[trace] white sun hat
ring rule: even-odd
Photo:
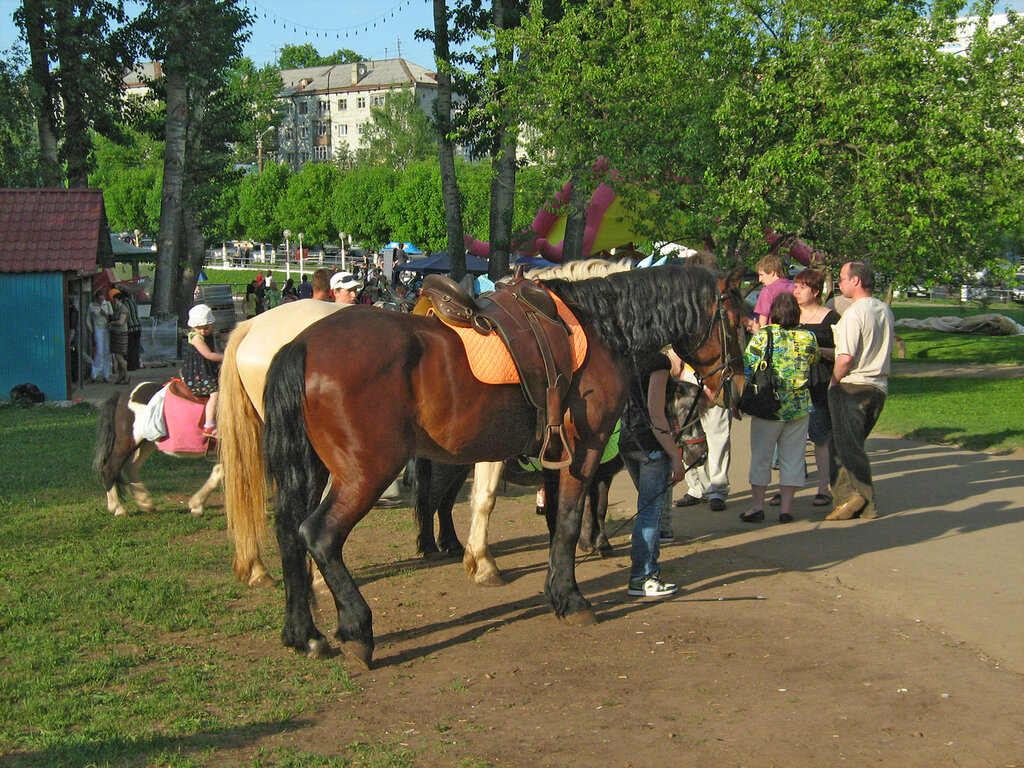
[[[199,304],[192,307],[189,312],[188,319],[188,326],[193,328],[205,326],[214,324],[215,320],[212,309],[207,304]]]

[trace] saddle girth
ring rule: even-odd
[[[573,454],[565,434],[563,401],[568,391],[573,371],[573,352],[569,337],[570,331],[558,314],[556,305],[547,290],[517,274],[509,284],[501,284],[488,296],[475,300],[459,285],[446,276],[430,275],[423,280],[421,301],[428,300],[445,323],[471,328],[482,335],[497,334],[508,350],[519,376],[525,398],[538,411],[536,437],[541,444],[539,455],[544,468],[559,469],[572,463]],[[561,447],[565,448],[568,459],[560,459]],[[424,315],[426,310],[418,305],[416,312]],[[552,453],[558,458],[549,458]]]

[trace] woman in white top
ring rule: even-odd
[[[111,376],[111,361],[109,331],[109,322],[112,315],[112,308],[103,291],[99,290],[95,292],[89,307],[89,318],[92,325],[94,342],[94,352],[92,360],[91,375],[90,381],[97,381],[108,382]]]

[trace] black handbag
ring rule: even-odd
[[[767,344],[761,359],[754,366],[752,376],[747,378],[741,395],[737,404],[739,409],[746,414],[768,420],[777,420],[780,404],[777,388],[778,387],[777,376],[772,363],[773,347],[772,330],[767,328]]]

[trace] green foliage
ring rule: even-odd
[[[351,234],[354,240],[375,248],[390,240],[391,226],[385,214],[386,202],[391,196],[391,191],[398,182],[399,174],[391,168],[383,165],[361,165],[342,175],[335,189],[332,209],[337,230]]]
[[[978,35],[965,57],[942,51],[954,28],[948,3],[920,16],[920,4],[873,0],[866,2],[819,0],[740,6],[724,0],[641,0],[625,5],[592,0],[567,8],[560,22],[552,23],[536,10],[516,38],[524,53],[507,84],[516,96],[532,157],[563,178],[603,156],[622,174],[613,183],[627,205],[642,214],[652,237],[708,239],[727,264],[733,256],[749,262],[766,251],[765,227],[802,238],[838,261],[851,254],[868,254],[890,279],[963,271],[983,265],[995,252],[996,221],[1019,220],[1021,208],[1012,191],[1021,185],[1021,84],[1024,61],[1021,22]],[[606,176],[584,179],[585,195]]]
[[[281,222],[278,212],[278,201],[282,199],[287,188],[291,172],[286,164],[266,163],[262,174],[251,174],[243,178],[239,186],[238,195],[238,220],[245,237],[261,242],[277,242],[286,227]]]
[[[361,162],[383,163],[400,170],[410,163],[436,158],[437,149],[429,119],[416,103],[416,93],[412,90],[389,91],[384,107],[371,107],[371,122],[367,124],[364,136],[365,147],[357,152],[357,160]]]
[[[130,231],[137,229],[147,232],[157,232],[161,201],[160,194],[163,172],[163,143],[131,129],[125,129],[120,142],[97,135],[93,137],[95,168],[89,177],[90,186],[102,189],[109,225],[113,231]]]
[[[3,52],[0,58],[0,187],[27,187],[42,186],[43,179],[40,167],[38,134],[33,119],[34,108],[30,96],[30,86],[27,76],[23,73],[25,62],[22,52],[16,49]]]
[[[349,49],[342,48],[327,56],[321,56],[313,45],[308,43],[300,45],[287,44],[283,45],[279,53],[277,65],[279,69],[290,69],[358,62],[367,60],[356,52]]]
[[[288,178],[286,191],[278,202],[277,216],[283,228],[289,228],[293,233],[304,232],[304,245],[331,240],[337,237],[339,229],[335,227],[330,214],[332,202],[335,198],[335,189],[339,183],[339,171],[329,164],[306,164],[300,172]]]

